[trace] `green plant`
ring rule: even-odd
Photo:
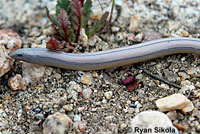
[[[74,43],[78,43],[79,38],[80,34],[81,28],[84,28],[88,37],[92,36],[95,32],[97,32],[101,31],[105,24],[109,14],[109,12],[105,12],[99,20],[91,26],[88,26],[88,22],[89,18],[91,12],[92,2],[91,0],[85,0],[87,1],[81,0],[57,0],[56,10],[56,14],[52,15],[49,14],[49,12],[48,8],[46,8],[47,16],[54,26],[58,34],[53,36],[56,38],[52,39],[50,39],[47,43],[47,48],[55,50],[60,49],[66,48],[70,50],[74,49]],[[67,46],[60,46],[58,42],[54,39],[58,39],[64,40],[67,42]],[[114,5],[115,0],[113,0],[113,4],[112,7],[111,12],[113,11]],[[110,18],[110,22],[111,20],[113,18]]]

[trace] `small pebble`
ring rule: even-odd
[[[143,37],[143,33],[140,33],[136,35],[135,38],[137,42],[142,42]]]
[[[58,112],[52,115],[49,115],[46,119],[43,124],[43,134],[49,134],[51,133],[54,134],[52,133],[57,134],[61,134],[68,133],[68,132],[72,127],[73,122],[72,121],[66,114],[62,114]]]
[[[193,106],[190,101],[190,100],[187,99],[184,95],[180,94],[175,94],[168,96],[164,98],[162,98],[156,101],[156,105],[159,109],[159,110],[163,112],[165,111],[169,111],[173,110],[178,109],[184,110],[185,113],[186,111],[186,113],[192,110],[193,109],[192,106]]]
[[[88,45],[91,46],[95,46],[96,43],[99,39],[99,37],[95,35],[91,37],[90,37],[88,41]]]
[[[131,33],[126,34],[125,36],[128,40],[133,41],[135,40],[135,34]]]
[[[79,115],[75,115],[74,118],[74,122],[78,122],[81,121],[81,117]]]
[[[8,53],[4,46],[5,45],[1,45],[0,43],[0,77],[7,73],[9,71],[10,71],[11,68],[14,62],[14,59],[11,58]]]
[[[176,34],[183,37],[188,37],[190,34],[186,31],[184,29],[180,29],[174,34]]]
[[[194,106],[192,102],[190,100],[185,107],[180,110],[185,114],[192,111],[194,108]]]
[[[88,86],[92,84],[93,80],[93,79],[90,73],[83,73],[83,74],[80,78],[81,83],[87,85]]]
[[[142,80],[143,79],[143,75],[142,74],[138,74],[136,77],[137,80]]]
[[[33,84],[39,81],[40,79],[41,78],[42,78],[45,72],[46,67],[44,66],[34,64],[23,62],[22,69],[23,74],[23,78],[24,78],[27,84]]]
[[[65,111],[69,112],[73,110],[73,107],[70,105],[64,105],[63,108]]]
[[[107,99],[111,99],[112,95],[113,95],[112,91],[107,91],[109,92],[105,92],[104,95],[106,98]]]
[[[123,40],[123,34],[120,32],[119,31],[116,35],[116,40],[119,41]]]
[[[195,67],[190,67],[189,69],[188,67],[187,74],[188,74],[193,77],[200,77],[200,68],[199,67],[193,68]]]
[[[117,32],[121,29],[118,27],[113,26],[114,27],[111,27],[112,32]]]
[[[135,32],[139,29],[141,22],[140,16],[139,15],[135,15],[130,19],[130,23],[129,28],[128,28],[130,32]]]
[[[14,90],[25,90],[27,87],[25,80],[22,78],[20,74],[16,74],[16,75],[8,80],[8,84],[11,89]]]
[[[132,130],[135,130],[136,127],[140,129],[144,129],[143,130],[148,128],[149,130],[150,128],[153,133],[155,129],[155,127],[162,127],[164,129],[169,129],[173,130],[171,131],[172,133],[170,134],[178,134],[178,130],[174,127],[171,121],[168,117],[168,116],[161,112],[155,111],[145,111],[143,112],[142,112],[135,116],[131,121],[131,126]],[[138,132],[133,131],[136,133]],[[160,132],[159,134],[161,134]]]
[[[189,79],[190,77],[190,76],[183,72],[178,72],[178,75],[183,79]]]
[[[83,93],[83,97],[86,99],[89,99],[90,98],[92,94],[92,90],[89,88],[85,88],[87,89],[84,89],[82,93]]]
[[[86,128],[86,122],[81,121],[79,122],[78,123],[78,128],[80,131],[80,132],[84,133]]]
[[[200,82],[196,82],[195,87],[200,88]]]
[[[169,111],[167,114],[167,115],[169,118],[169,119],[173,121],[177,119],[178,117],[178,115],[176,111],[175,110],[173,111]]]
[[[144,34],[144,38],[142,42],[145,42],[155,40],[161,39],[161,37],[158,33],[154,32],[145,32]]]
[[[84,105],[83,107],[79,107],[76,109],[80,112],[81,112],[85,109]]]
[[[85,32],[85,29],[83,28],[81,28],[79,39],[79,43],[82,44],[84,45],[82,46],[87,46],[88,42],[88,37]]]
[[[127,127],[127,124],[123,123],[120,124],[120,129],[123,130]]]
[[[187,131],[188,130],[188,126],[187,125],[183,125],[179,123],[174,123],[173,125],[179,130],[183,131]]]
[[[167,84],[162,84],[161,83],[160,88],[167,90],[171,89],[170,88]]]

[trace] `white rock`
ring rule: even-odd
[[[136,77],[137,80],[142,80],[143,76],[142,74],[138,74]]]
[[[170,89],[168,85],[166,84],[162,84],[161,83],[160,88],[167,90]]]
[[[43,127],[43,134],[49,134],[51,133],[54,134],[52,133],[57,134],[64,134],[69,132],[72,127],[73,122],[72,121],[66,114],[62,114],[58,112],[52,115],[49,115],[45,121],[44,120]]]
[[[143,36],[143,33],[140,33],[135,36],[136,41],[141,42],[143,38],[144,34]]]
[[[198,88],[200,88],[200,82],[196,82],[195,86]]]
[[[43,66],[34,64],[23,62],[22,69],[23,77],[25,80],[27,84],[33,84],[39,81],[42,76],[43,78],[43,76],[45,72],[45,68],[47,67]]]
[[[78,122],[81,121],[81,117],[79,115],[75,115],[74,118],[74,122]]]
[[[178,130],[174,127],[172,123],[168,117],[168,116],[161,112],[155,111],[145,111],[140,113],[131,120],[131,126],[132,130],[130,134],[142,134],[140,133],[145,134],[144,130],[145,131],[146,130],[152,131],[149,133],[154,134],[164,134],[155,130],[161,128],[171,130],[171,133],[169,132],[168,134],[178,134]],[[143,130],[143,133],[140,131],[135,131],[138,129]]]
[[[194,77],[200,77],[200,67],[195,67],[197,68],[191,67],[189,69],[188,67],[187,74],[188,74]]]
[[[180,110],[185,114],[189,112],[193,111],[194,107],[193,103],[190,101],[189,101],[187,105],[182,109]]]
[[[9,54],[15,50],[19,49],[20,47],[21,49],[21,42],[22,44],[21,38],[17,33],[9,29],[4,29],[0,30],[0,45],[4,45],[7,50],[8,54]]]
[[[79,42],[82,44],[84,45],[82,46],[87,46],[88,42],[88,38],[86,34],[85,33],[85,29],[83,27],[80,32]]]
[[[21,49],[21,38],[17,33],[12,31],[13,30],[7,29],[3,29],[1,30],[0,31],[0,77],[2,76],[10,70],[14,62],[14,59],[13,59],[8,55],[15,50],[19,49],[20,47]]]
[[[129,31],[132,32],[136,32],[138,29],[140,25],[141,21],[140,16],[138,15],[134,15],[130,20]]]
[[[73,100],[77,100],[78,98],[78,92],[72,89],[68,88],[67,87],[68,97],[68,98],[72,98]]]
[[[90,98],[92,94],[92,90],[89,88],[85,88],[87,89],[84,89],[82,93],[83,93],[83,97],[86,99],[89,99]]]
[[[67,85],[67,89],[68,88],[72,90],[76,90],[74,91],[81,92],[82,90],[82,89],[79,84],[74,81],[70,81]]]
[[[118,27],[112,26],[114,27],[111,28],[112,32],[117,32],[121,29]]]
[[[168,116],[170,120],[176,120],[178,117],[178,115],[176,111],[174,110],[175,111],[170,111],[167,113],[167,117]]]
[[[64,104],[63,109],[68,112],[73,110],[73,106],[71,105],[65,105]]]
[[[26,84],[25,80],[22,78],[20,74],[16,74],[15,76],[9,79],[8,83],[9,87],[13,90],[25,90],[27,85]]]
[[[0,78],[2,76],[9,71],[10,71],[11,68],[14,62],[14,58],[13,60],[8,54],[4,46],[0,44]]]
[[[183,72],[178,72],[178,75],[183,79],[189,79],[190,77],[190,76]]]
[[[112,91],[107,91],[109,92],[105,92],[104,95],[106,98],[107,99],[111,99],[112,95],[113,95]]]
[[[193,83],[188,80],[185,80],[181,81],[181,85],[180,83],[181,86],[181,90],[180,88],[179,93],[184,93],[189,90],[190,91],[195,90],[195,85],[194,87]]]
[[[162,98],[156,101],[156,105],[159,109],[159,110],[163,112],[165,111],[169,111],[177,109],[185,109],[185,112],[191,111],[192,108],[190,107],[192,107],[191,104],[188,103],[191,103],[190,100],[187,99],[184,95],[180,94],[174,94],[167,97],[163,98]]]
[[[90,46],[94,46],[99,39],[99,37],[95,35],[91,37],[90,37],[88,41],[88,45]]]
[[[91,73],[86,73],[82,72],[82,76],[80,78],[81,83],[87,85],[88,86],[92,84],[93,80],[92,75],[91,77]]]

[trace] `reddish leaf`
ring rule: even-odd
[[[46,44],[46,48],[49,49],[53,50],[57,50],[62,48],[56,40],[52,39],[50,39]]]
[[[63,30],[66,31],[70,23],[68,20],[68,16],[66,11],[63,9],[60,10],[59,19],[60,23]]]
[[[79,38],[81,28],[82,20],[81,21],[83,12],[82,5],[84,1],[85,0],[80,1],[82,0],[71,0],[71,10],[73,15],[72,16],[72,24],[76,26],[77,26],[76,33],[75,43],[77,43]]]
[[[124,85],[131,83],[133,80],[133,76],[131,76],[127,77],[124,81],[123,79],[123,84],[126,84]]]
[[[70,45],[72,45],[70,39],[69,40],[69,35],[67,34],[67,30],[70,23],[68,20],[68,16],[66,11],[63,9],[60,10],[59,18],[59,22],[61,27],[62,27],[65,37],[65,38]]]
[[[138,87],[138,83],[137,79],[133,76],[131,76],[127,77],[124,81],[123,79],[123,84],[127,86],[126,87],[129,91],[133,91],[134,89]]]
[[[85,6],[84,5],[84,0],[80,0],[81,4],[81,7]]]

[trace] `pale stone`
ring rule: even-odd
[[[178,72],[178,75],[183,79],[189,79],[190,77],[190,76],[183,72]]]
[[[86,99],[89,99],[90,98],[92,94],[92,90],[89,88],[85,88],[87,89],[84,89],[82,93],[83,93],[83,97]]]
[[[27,84],[34,84],[40,80],[40,78],[42,78],[45,72],[45,66],[38,65],[29,63],[23,62],[22,69],[23,73],[23,77],[25,80]]]
[[[176,120],[178,117],[178,115],[176,111],[174,110],[175,111],[170,111],[167,113],[167,117],[168,116],[170,120]]]
[[[188,74],[192,76],[193,77],[200,77],[200,67],[197,67],[193,68],[195,67],[190,67],[189,69],[188,67],[187,74]]]
[[[70,105],[65,105],[64,104],[63,109],[68,112],[73,110],[73,107]]]
[[[168,111],[177,109],[181,109],[187,105],[188,101],[186,97],[184,95],[180,94],[173,94],[173,95],[163,98],[160,99],[156,101],[156,105],[159,109],[161,111]]]
[[[2,76],[9,71],[10,71],[11,68],[14,62],[14,58],[13,60],[8,54],[4,46],[0,44],[0,78]]]
[[[52,115],[49,115],[46,119],[43,124],[43,134],[49,134],[51,133],[54,134],[52,133],[57,134],[64,134],[69,132],[72,127],[73,122],[72,121],[66,114],[62,114],[58,112]]]
[[[0,31],[0,77],[2,76],[9,71],[10,71],[11,67],[13,66],[14,60],[14,59],[9,56],[10,53],[20,48],[21,48],[21,42],[22,44],[21,38],[17,33],[9,29],[3,29],[1,30]]]
[[[90,73],[83,73],[83,74],[80,79],[82,84],[84,84],[88,86],[92,84],[93,80],[93,79]]]
[[[9,54],[14,51],[20,48],[21,48],[22,40],[21,42],[21,37],[15,32],[9,29],[3,29],[1,30],[0,31],[0,45],[4,45],[5,47],[6,49],[7,47],[7,51]]]
[[[113,95],[112,91],[107,91],[109,92],[105,92],[104,95],[106,98],[107,99],[111,99],[112,95]]]
[[[131,125],[132,131],[131,130],[130,134],[140,134],[140,132],[136,131],[135,132],[136,128],[138,128],[143,130],[145,129],[149,129],[151,130],[151,134],[161,134],[160,132],[156,132],[155,129],[156,128],[162,127],[164,129],[171,129],[171,131],[167,134],[178,134],[178,130],[174,127],[171,121],[168,117],[168,116],[161,112],[155,111],[145,111],[143,112],[142,112],[135,116],[131,121]]]
[[[169,111],[177,109],[185,109],[186,112],[191,110],[191,106],[192,108],[191,104],[188,103],[191,103],[184,95],[180,94],[174,94],[169,96],[168,96],[164,98],[162,98],[156,101],[156,105],[159,109],[159,110],[163,112],[165,111]]]
[[[27,85],[26,84],[25,80],[22,78],[20,74],[16,74],[15,76],[9,79],[8,83],[9,87],[13,90],[25,90]]]
[[[130,20],[129,31],[132,32],[136,32],[138,29],[140,25],[141,21],[140,16],[138,15],[134,15]]]
[[[167,84],[162,84],[161,83],[160,88],[167,90],[171,89],[170,88]]]
[[[88,42],[88,38],[85,32],[85,29],[83,27],[80,32],[79,43],[82,44],[84,45],[82,46],[87,46]]]
[[[137,42],[141,42],[143,38],[144,34],[143,36],[143,33],[140,33],[136,35],[135,38]]]
[[[200,82],[196,82],[195,87],[200,88]]]
[[[193,103],[190,101],[189,101],[187,105],[182,109],[180,110],[185,114],[189,112],[193,111],[194,107]]]
[[[81,132],[85,132],[86,126],[86,122],[82,121],[78,122],[78,128]]]

